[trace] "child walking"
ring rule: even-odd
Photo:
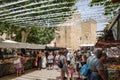
[[[73,75],[75,71],[74,65],[72,64],[70,64],[70,73],[71,77],[70,80],[73,80]]]

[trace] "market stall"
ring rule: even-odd
[[[2,76],[10,74],[15,73],[14,65],[14,61],[16,53],[20,55],[20,56],[24,56],[25,57],[25,61],[24,66],[25,70],[29,69],[34,68],[33,62],[35,58],[34,54],[35,55],[36,55],[35,51],[38,52],[40,50],[44,50],[45,48],[45,46],[43,45],[34,44],[22,43],[9,40],[4,41],[0,42],[0,77],[2,77]]]
[[[108,61],[108,70],[109,76],[109,80],[119,80],[120,78],[120,48],[118,47],[112,47],[107,49]]]
[[[0,48],[15,48],[19,49],[23,48],[27,49],[25,48],[30,49],[45,49],[45,45],[36,44],[24,43],[14,41],[10,40],[6,40],[1,42],[0,43]]]
[[[10,61],[10,59],[6,59],[5,61],[0,63],[0,77],[10,74],[15,73],[15,71],[13,62],[12,58]],[[33,61],[34,60],[30,59],[24,64],[25,66],[25,70],[30,69],[34,68],[33,67]]]
[[[105,50],[107,54],[108,58],[107,66],[108,72],[108,79],[111,80],[120,80],[120,7],[118,10],[118,14],[116,16],[113,20],[109,27],[104,30],[104,35],[100,38],[99,39],[96,44],[95,47],[97,48],[101,48]],[[120,0],[111,0],[117,2]]]
[[[14,52],[18,49],[5,48],[3,49],[4,48],[0,49],[0,77],[10,74],[15,73],[14,65],[15,55],[16,53]],[[33,65],[34,57],[28,56],[23,56],[25,57],[25,61],[24,66],[25,66],[25,70],[28,69],[34,68],[33,67]],[[17,52],[17,54],[19,50],[20,51],[19,49]]]

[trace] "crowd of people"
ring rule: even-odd
[[[107,61],[107,57],[106,53],[102,50],[98,50],[94,51],[95,52],[89,54],[89,56],[85,54],[80,53],[80,51],[71,52],[69,51],[57,51],[54,55],[53,52],[49,52],[47,56],[44,52],[39,51],[35,59],[35,65],[37,66],[38,70],[41,70],[43,67],[43,69],[48,68],[46,69],[50,70],[54,69],[54,65],[57,65],[61,70],[61,79],[64,80],[73,80],[73,75],[77,73],[78,78],[76,79],[81,80],[108,80],[107,77],[107,68],[105,68],[105,65]],[[90,67],[90,71],[89,75],[85,76],[80,73],[80,71],[81,67],[85,64],[87,64],[92,67]],[[62,64],[62,67],[59,67],[58,64],[61,60]],[[94,59],[95,57],[95,61]],[[66,75],[68,76],[65,76]]]
[[[107,68],[105,68],[105,65],[107,61],[107,57],[106,53],[102,50],[96,50],[91,53],[89,53],[89,56],[85,54],[83,54],[79,51],[71,52],[66,50],[62,50],[60,51],[56,51],[58,52],[54,53],[51,51],[50,51],[46,54],[45,52],[39,51],[36,55],[34,63],[34,66],[36,66],[38,70],[45,69],[50,70],[54,69],[55,64],[59,68],[56,68],[61,70],[61,80],[74,80],[73,74],[77,74],[77,80],[108,80],[107,73]],[[24,72],[24,63],[27,61],[23,56],[15,55],[15,59],[14,62],[17,76],[21,75],[22,72]],[[85,65],[86,64],[90,66],[90,71],[88,75],[86,76],[85,76],[80,73],[80,69],[81,70],[83,65]],[[59,67],[59,65],[57,65],[61,62],[62,67]]]
[[[66,51],[60,52],[60,60],[62,60],[63,66],[61,69],[61,76],[62,80],[65,80],[65,72],[67,75],[67,80],[73,80],[73,75],[76,71],[78,75],[78,80],[108,80],[107,73],[107,67],[106,69],[104,65],[106,64],[107,60],[107,56],[105,52],[101,50],[97,50],[93,52],[95,54],[93,55],[89,55],[89,57],[88,57],[84,54],[79,53],[81,52],[70,53],[72,52],[64,52]],[[90,66],[90,70],[88,75],[86,76],[85,76],[80,73],[80,69],[81,70],[83,65],[85,65],[86,64]]]

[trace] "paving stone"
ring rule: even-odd
[[[9,75],[2,78],[0,78],[0,80],[61,80],[60,77],[60,69],[53,68],[55,69],[51,70],[44,69],[40,70],[32,70],[28,72],[25,72],[27,73],[20,75],[22,76],[16,77],[15,73],[14,75]],[[76,72],[73,76],[74,78],[74,80],[76,80],[77,76]]]
[[[55,69],[51,70],[44,69],[40,70],[36,70],[32,72],[21,76],[13,79],[11,80],[56,80],[58,76],[59,77],[60,76],[60,72],[57,70]]]

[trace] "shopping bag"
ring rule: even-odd
[[[80,74],[86,77],[87,77],[90,72],[90,68],[89,65],[85,64],[81,67],[80,72]]]

